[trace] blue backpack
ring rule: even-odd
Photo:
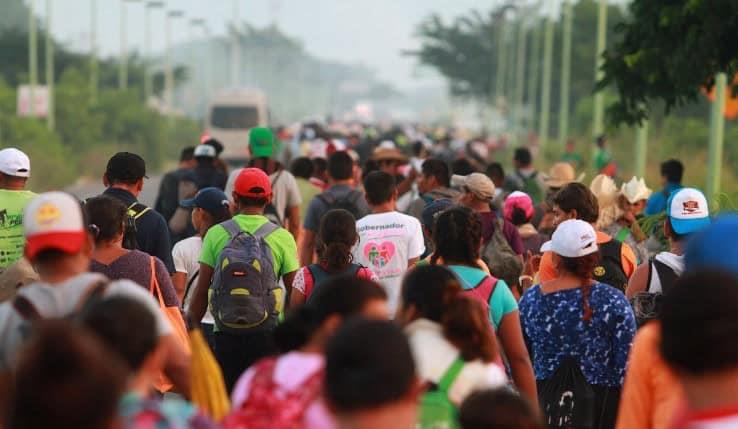
[[[230,234],[230,239],[217,258],[211,290],[210,309],[219,330],[237,334],[255,330],[268,330],[276,327],[283,298],[283,292],[274,273],[272,252],[265,238],[280,227],[268,221],[252,234],[243,231],[233,219],[220,224]]]

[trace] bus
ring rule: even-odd
[[[251,89],[241,89],[221,92],[214,97],[209,104],[206,117],[205,131],[209,136],[218,140],[223,144],[224,148],[221,158],[230,164],[241,164],[249,158],[248,143],[248,133],[251,128],[259,126],[269,126],[267,102],[265,94],[261,90]]]

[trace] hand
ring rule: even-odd
[[[526,261],[524,266],[523,275],[527,275],[533,277],[537,274],[540,268],[541,257],[540,253],[535,255],[529,250],[526,254]]]

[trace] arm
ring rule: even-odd
[[[288,207],[286,214],[288,221],[288,231],[292,234],[297,242],[299,237],[301,228],[300,221],[300,209],[299,205]]]
[[[164,374],[171,380],[174,385],[177,392],[189,399],[191,393],[190,360],[190,354],[181,346],[176,338],[171,334],[160,338],[160,343],[166,352],[165,366],[163,370]]]
[[[291,293],[294,279],[297,272],[297,270],[296,270],[283,275],[283,279],[288,295]]]
[[[208,303],[208,292],[214,271],[213,267],[200,262],[200,273],[195,287],[192,293],[192,298],[187,315],[188,320],[194,323],[199,323],[205,315]]]
[[[656,345],[655,325],[651,324],[641,329],[635,339],[628,363],[628,367],[622,392],[617,421],[616,429],[643,428],[651,427],[653,421],[652,417],[655,411],[654,398],[653,374],[651,374],[651,368],[655,366],[654,357],[658,356],[659,351]]]
[[[171,277],[172,283],[175,290],[178,298],[180,302],[184,303],[184,294],[186,286],[186,280],[187,274],[182,272],[175,272]]]
[[[629,280],[625,293],[627,298],[631,299],[637,294],[641,292],[645,292],[648,286],[648,281],[650,266],[650,261],[646,261],[637,268]]]
[[[156,236],[155,253],[157,254],[151,255],[158,257],[164,264],[169,274],[173,274],[175,271],[171,250],[172,250],[170,234],[167,224],[163,217],[159,214],[158,219],[158,223],[155,238]]]
[[[313,257],[315,242],[315,237],[316,235],[314,231],[309,229],[305,228],[302,235],[301,246],[299,254],[300,258],[300,266],[306,266],[310,265],[313,261]]]
[[[537,408],[538,404],[537,388],[532,366],[528,352],[524,342],[520,322],[519,311],[513,311],[504,316],[501,321],[497,334],[504,352],[510,364],[513,380],[518,390],[530,400],[532,405]]]

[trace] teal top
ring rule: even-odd
[[[504,280],[498,279],[497,284],[489,301],[489,307],[490,311],[489,318],[495,329],[498,330],[502,319],[506,315],[518,310],[517,302],[510,289]],[[466,266],[454,265],[448,266],[458,277],[464,290],[474,289],[488,274],[484,271],[480,269]]]

